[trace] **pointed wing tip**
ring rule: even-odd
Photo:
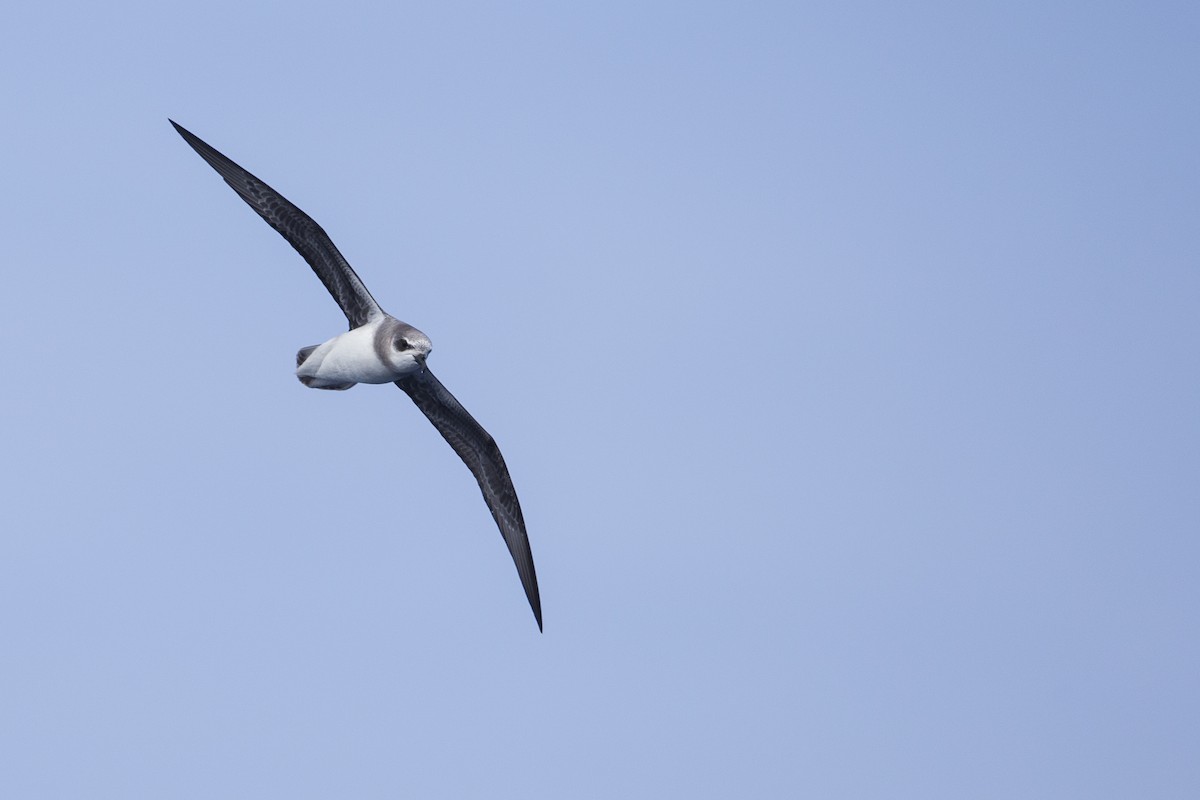
[[[200,146],[207,146],[205,143],[185,128],[172,119],[168,118],[168,120],[180,136],[195,150],[203,156],[204,154]]]
[[[518,570],[527,600],[537,623],[539,632],[544,632],[540,594],[537,583],[536,576],[532,571],[532,560],[530,555],[529,564],[529,573],[522,569],[518,561]]]
[[[529,605],[534,615],[540,632],[544,632],[541,602],[539,589],[537,584],[536,575],[532,573],[532,560],[530,556],[529,564],[531,573],[527,576],[518,564],[518,568]]]

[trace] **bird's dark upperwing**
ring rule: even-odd
[[[248,204],[298,251],[312,268],[346,315],[351,330],[384,313],[322,228],[308,215],[266,184],[172,120],[176,130],[193,149],[212,166],[237,193]]]
[[[495,441],[427,368],[394,383],[407,393],[464,462],[476,478],[486,502],[509,549],[540,630],[542,626],[542,614],[535,569],[521,509],[505,462]]]

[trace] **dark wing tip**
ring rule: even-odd
[[[531,552],[528,548],[528,539],[526,535],[525,544],[527,549],[530,575],[530,579],[529,584],[523,587],[526,591],[527,598],[537,623],[540,633],[544,632],[540,593],[537,581],[536,574]]]
[[[199,141],[197,137],[185,128],[172,119],[168,118],[168,120],[174,128],[189,144],[195,141]]]

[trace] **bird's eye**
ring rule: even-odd
[[[405,339],[401,337],[394,340],[394,345],[397,350],[402,352],[411,349],[410,343]]]

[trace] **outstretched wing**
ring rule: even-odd
[[[509,549],[540,631],[542,627],[542,613],[534,563],[519,502],[504,460],[495,441],[427,368],[394,382],[407,393],[464,462],[476,478],[485,500]]]
[[[312,268],[343,311],[353,329],[382,314],[382,310],[326,233],[313,219],[265,183],[178,124],[171,121],[176,130],[193,149],[212,166],[237,193],[248,204],[298,251]]]

